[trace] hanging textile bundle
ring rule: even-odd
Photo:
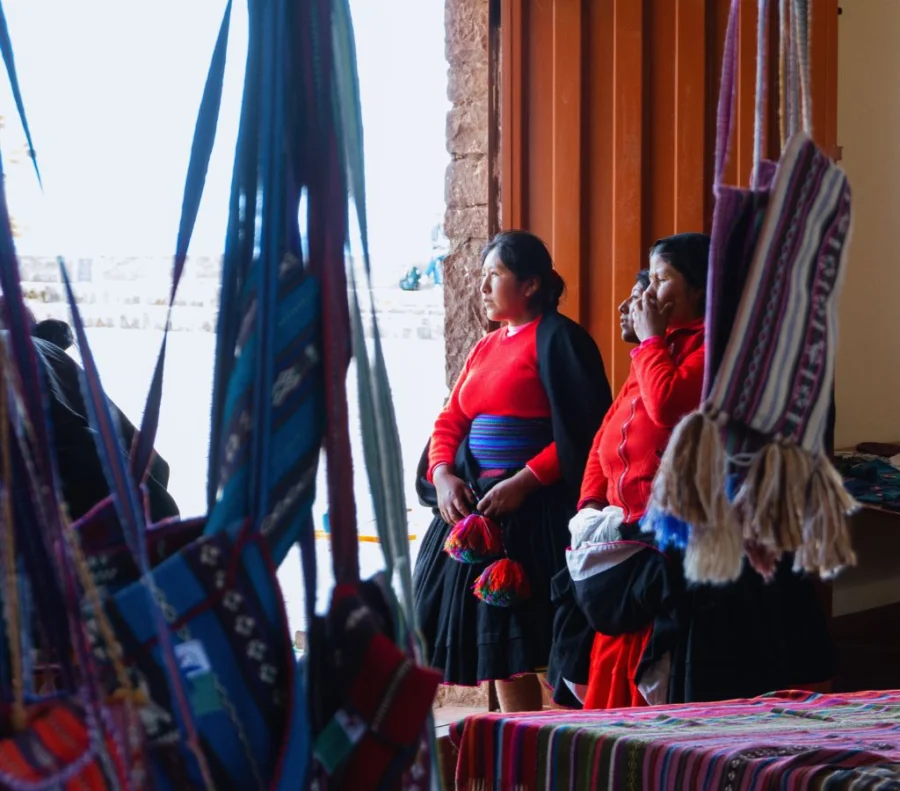
[[[325,445],[328,461],[328,494],[334,575],[337,582],[326,617],[311,617],[311,685],[315,735],[313,745],[318,780],[329,788],[364,791],[385,788],[412,789],[431,788],[437,779],[431,709],[441,675],[422,666],[423,650],[418,638],[412,592],[400,446],[374,304],[370,313],[374,358],[371,362],[354,274],[355,257],[343,258],[351,237],[346,223],[341,243],[325,250],[331,258],[323,272],[323,326],[326,330],[324,362],[329,422]],[[316,3],[318,29],[312,28],[318,60],[332,63],[333,70],[318,72],[313,106],[332,107],[336,127],[322,126],[329,144],[322,147],[347,168],[331,172],[343,182],[340,193],[334,187],[327,217],[340,211],[347,222],[347,191],[351,196],[358,226],[361,258],[372,298],[365,197],[363,142],[354,40],[348,0]],[[363,446],[378,530],[386,566],[385,574],[360,582],[351,459],[346,409],[346,375],[351,343],[357,364]],[[350,274],[351,307],[347,306],[347,270]],[[312,250],[313,216],[310,212],[310,249]],[[400,582],[396,593],[390,582]]]
[[[351,344],[344,251],[347,244],[349,183],[364,227],[359,101],[349,11],[344,0],[284,0],[249,6],[250,42],[222,278],[213,405],[208,518],[148,525],[142,501],[158,423],[167,339],[164,333],[139,434],[127,458],[103,389],[65,264],[59,263],[84,364],[83,386],[88,417],[111,494],[65,532],[62,506],[45,498],[57,490],[39,377],[4,200],[0,202],[0,282],[7,299],[1,310],[11,338],[12,366],[2,365],[7,382],[24,383],[26,416],[7,421],[0,397],[0,427],[15,426],[29,455],[16,472],[34,487],[11,486],[11,467],[3,455],[0,497],[15,489],[37,514],[27,514],[22,561],[37,584],[23,587],[22,612],[37,612],[41,644],[59,661],[63,682],[81,678],[72,710],[84,723],[71,728],[65,699],[41,710],[40,737],[0,743],[3,754],[51,749],[60,761],[29,774],[51,788],[78,781],[80,787],[304,788],[316,779],[322,788],[431,787],[433,746],[429,712],[440,676],[420,667],[411,592],[400,603],[387,582],[359,582],[345,383]],[[175,255],[169,312],[184,269],[217,127],[232,3],[228,0],[194,134]],[[323,426],[329,463],[329,494],[337,591],[327,620],[314,618],[316,583],[311,507]],[[376,327],[376,363],[370,369],[376,397],[367,388],[370,368],[363,343],[360,368],[364,441],[369,459],[375,431],[391,482],[402,478],[397,434]],[[276,567],[298,540],[301,546],[310,640],[310,667],[294,658]],[[391,547],[388,568],[411,590],[407,554],[398,543],[405,508],[395,486],[388,497],[373,490],[380,534]],[[6,607],[12,661],[15,725],[28,726],[25,695],[31,650],[19,640],[31,619],[12,620]],[[0,567],[5,603],[18,602],[17,552],[7,543]],[[320,749],[339,725],[354,722],[348,748],[334,762]],[[0,46],[30,145],[1,6]],[[51,721],[71,739],[64,756],[42,734]],[[302,238],[297,216],[306,197],[309,238]],[[0,784],[25,787],[0,770]]]
[[[463,519],[452,528],[444,544],[444,551],[452,558],[462,563],[471,564],[483,563],[503,555],[502,533],[499,525],[488,517],[473,513]]]
[[[795,567],[828,577],[855,560],[850,544],[846,516],[855,506],[825,453],[823,441],[834,376],[838,300],[842,285],[851,223],[850,190],[845,174],[810,140],[806,4],[792,0],[789,77],[795,77],[801,100],[787,99],[791,135],[776,166],[761,159],[768,2],[760,0],[754,167],[749,191],[722,184],[735,106],[739,1],[733,0],[728,24],[719,104],[715,180],[716,197],[707,298],[707,352],[703,404],[676,428],[653,485],[651,506],[644,524],[663,544],[684,543],[684,525],[689,525],[684,571],[691,581],[728,582],[739,576],[744,556],[764,575],[771,574],[782,552],[795,552]],[[795,129],[802,115],[805,131]],[[802,112],[791,110],[799,102]]]
[[[5,788],[145,788],[149,783],[146,746],[140,720],[141,695],[134,687],[117,650],[117,642],[102,609],[100,595],[68,525],[55,446],[57,436],[50,421],[54,395],[49,379],[49,366],[32,339],[34,323],[24,299],[4,186],[0,167],[0,288],[4,295],[0,315],[0,518],[0,597],[3,607],[0,634],[0,727],[0,785]],[[0,48],[29,147],[33,148],[17,77],[5,15],[0,4]],[[114,694],[105,694],[95,645],[112,655]],[[52,669],[53,691],[37,687],[39,658]],[[82,610],[82,602],[97,626],[93,646]]]

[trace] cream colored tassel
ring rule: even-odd
[[[708,414],[698,411],[684,418],[676,427],[664,453],[652,489],[653,504],[661,510],[696,528],[713,528],[720,523],[726,510],[724,491],[725,458],[719,426]]]
[[[726,460],[720,427],[712,415],[698,410],[685,418],[676,427],[661,460],[660,468],[654,480],[652,491],[654,506],[690,525],[691,533],[685,553],[684,569],[687,578],[694,582],[724,583],[732,581],[740,575],[742,564],[742,538],[739,525],[734,520],[725,493]]]
[[[803,541],[795,556],[795,569],[816,573],[825,578],[834,577],[843,567],[855,565],[856,557],[851,544],[849,526],[847,516],[857,509],[858,505],[845,489],[841,478],[827,457],[822,454],[815,460],[807,491],[803,530]]]
[[[741,526],[743,538],[769,548],[775,548],[778,544],[779,513],[782,496],[782,483],[784,476],[784,460],[783,449],[779,443],[770,443],[756,454],[749,468],[733,504],[737,518]]]
[[[784,487],[782,500],[783,504],[782,512],[781,547],[786,551],[793,552],[802,544],[804,515],[806,508],[808,485],[811,479],[814,463],[812,458],[805,450],[794,444],[790,444],[784,450]]]
[[[734,505],[740,521],[745,539],[769,550],[778,558],[783,552],[794,552],[802,543],[802,528],[806,503],[806,492],[812,469],[812,460],[803,449],[792,443],[776,441],[768,444],[758,452],[738,493]]]
[[[716,528],[696,528],[692,529],[684,559],[684,572],[688,581],[699,583],[724,584],[732,582],[740,576],[743,564],[743,541],[739,525],[734,519],[726,517]]]

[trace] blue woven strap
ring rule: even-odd
[[[308,605],[315,603],[311,512],[325,412],[322,383],[322,278],[305,269],[296,218],[302,188],[309,188],[310,204],[318,203],[321,190],[313,180],[315,159],[309,157],[308,109],[315,106],[304,89],[313,67],[304,37],[310,28],[295,24],[294,15],[309,12],[307,4],[251,3],[245,104],[239,132],[223,272],[213,397],[208,499],[210,511],[207,532],[236,531],[247,517],[265,534],[276,563],[280,563],[293,543],[302,542]]]

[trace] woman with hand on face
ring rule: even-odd
[[[685,584],[682,555],[677,549],[660,552],[637,524],[647,508],[651,485],[670,434],[682,416],[700,406],[704,364],[704,298],[709,238],[700,234],[683,234],[656,242],[650,253],[650,286],[632,305],[632,324],[640,345],[633,351],[630,375],[595,439],[582,486],[580,510],[570,524],[573,548],[566,559],[576,602],[595,632],[588,683],[583,699],[584,708],[604,708],[745,698],[781,689],[811,688],[828,681],[834,671],[833,652],[824,615],[810,579],[792,572],[792,558],[786,557],[768,583],[746,563],[740,579],[726,586]]]
[[[709,236],[690,232],[656,241],[650,252],[649,287],[631,296],[628,315],[621,314],[622,338],[640,344],[633,350],[630,374],[595,437],[582,484],[578,515],[570,522],[571,548],[568,557],[568,578],[554,580],[555,591],[570,585],[592,643],[587,687],[582,686],[585,668],[575,669],[555,645],[549,677],[555,683],[555,700],[564,704],[570,689],[587,709],[641,705],[653,690],[639,690],[638,667],[650,640],[653,618],[640,609],[646,592],[667,594],[655,587],[662,578],[656,565],[643,563],[649,552],[663,557],[642,537],[638,523],[648,504],[652,482],[673,428],[683,415],[699,407],[704,369],[704,312]],[[574,646],[575,616],[567,633]],[[558,613],[557,640],[563,637]],[[583,678],[572,678],[579,671]]]
[[[484,250],[480,290],[488,319],[505,325],[480,340],[471,352],[446,405],[439,416],[419,468],[417,488],[421,501],[436,513],[417,558],[414,583],[419,622],[428,647],[430,664],[443,671],[445,683],[470,686],[494,679],[503,711],[540,710],[543,699],[537,675],[546,669],[552,636],[550,580],[565,564],[568,521],[575,512],[581,480],[593,436],[609,407],[611,396],[600,353],[588,332],[556,311],[564,287],[543,241],[529,233],[511,230],[495,237]],[[463,563],[443,551],[449,535],[472,513],[488,518],[502,537],[502,553],[523,570],[530,591],[514,602],[477,598],[472,588],[490,565],[489,557]]]

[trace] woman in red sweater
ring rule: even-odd
[[[417,561],[414,582],[419,623],[428,646],[430,663],[443,671],[446,684],[469,685],[496,679],[501,708],[506,711],[540,709],[542,700],[536,674],[546,669],[552,637],[551,577],[565,567],[568,521],[575,512],[590,442],[610,404],[611,396],[599,349],[586,331],[556,311],[564,287],[543,241],[528,233],[514,231],[499,234],[485,249],[480,287],[488,319],[506,325],[480,340],[470,354],[447,403],[438,418],[419,468],[417,488],[421,502],[434,510],[435,517],[424,538]],[[531,588],[530,597],[513,606],[499,606],[477,599],[471,588],[488,563],[460,563],[442,551],[453,526],[474,511],[500,523],[506,556],[522,565]]]
[[[630,317],[622,319],[623,331],[630,322],[639,345],[633,350],[630,374],[595,437],[582,484],[578,514],[570,525],[571,545],[568,554],[568,569],[554,585],[562,590],[570,585],[581,614],[567,604],[557,616],[557,640],[572,645],[575,641],[573,632],[598,632],[610,610],[616,614],[624,598],[593,597],[595,581],[608,578],[608,570],[648,547],[642,540],[631,542],[627,538],[640,536],[637,524],[646,507],[653,479],[672,430],[682,416],[699,406],[703,381],[704,345],[703,321],[709,237],[703,234],[683,234],[658,241],[650,250],[650,286],[632,301]],[[573,677],[576,658],[555,650],[549,677],[556,685],[555,698],[560,703],[570,702],[560,680],[574,690],[586,708],[638,705],[643,699],[634,682],[635,670],[651,633],[651,625],[641,624],[641,628],[613,638],[599,633],[593,640],[588,679]]]

